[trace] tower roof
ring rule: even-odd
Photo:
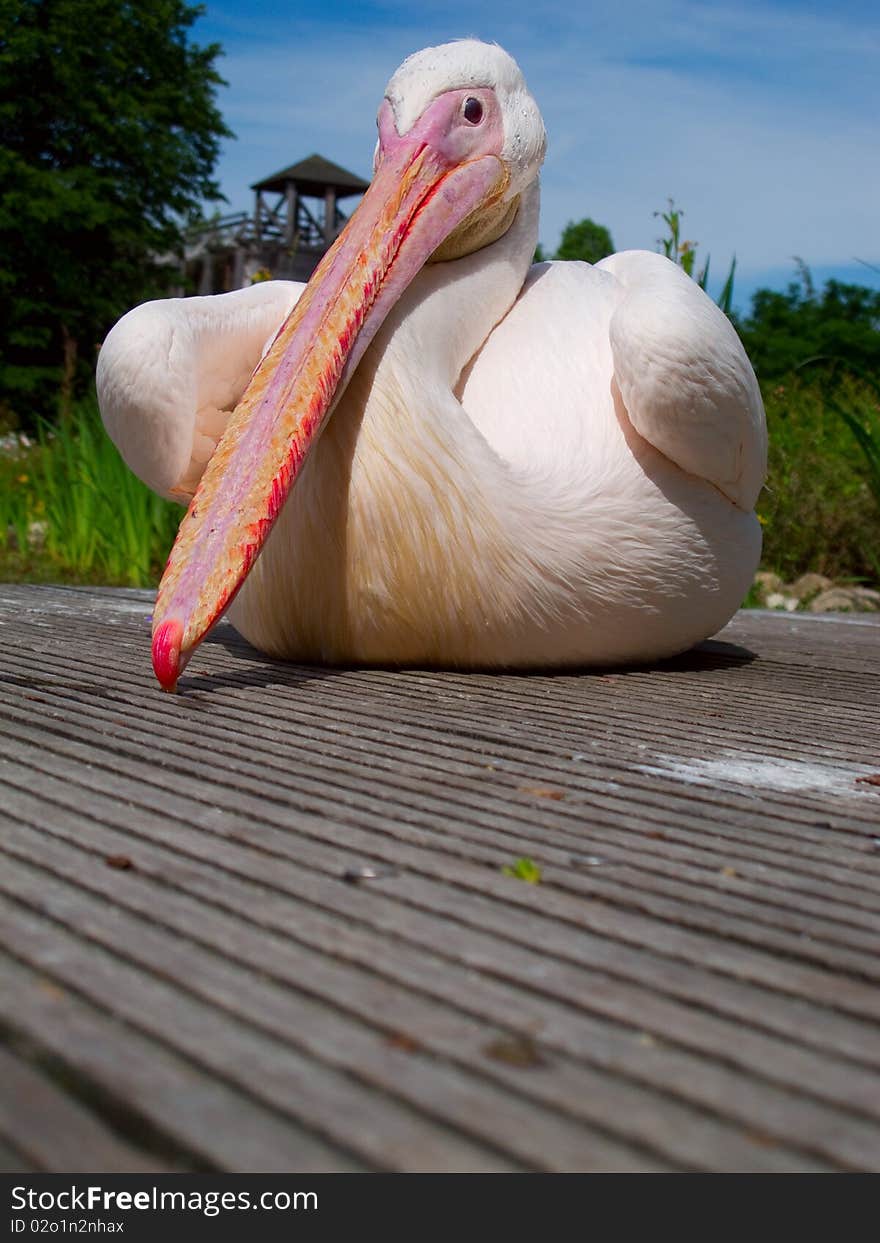
[[[318,154],[312,154],[303,160],[252,185],[252,190],[284,193],[288,184],[292,182],[300,194],[322,198],[327,187],[334,189],[337,198],[365,193],[369,183]]]

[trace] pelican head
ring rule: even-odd
[[[500,47],[473,40],[464,40],[422,50],[409,56],[390,79],[377,120],[379,131],[373,170],[377,171],[388,147],[388,139],[404,139],[415,131],[436,102],[440,117],[445,113],[450,154],[462,164],[470,158],[468,150],[497,157],[503,167],[505,187],[495,202],[488,196],[461,225],[454,229],[431,258],[456,258],[494,240],[504,231],[501,222],[511,223],[520,192],[536,178],[546,152],[546,135],[541,115],[516,62]]]
[[[497,46],[465,40],[419,51],[408,58],[392,76],[379,111],[374,178],[362,202],[322,262],[252,378],[203,477],[181,527],[160,587],[153,627],[153,665],[161,686],[172,690],[191,653],[233,599],[263,545],[308,454],[368,344],[399,297],[427,262],[450,261],[496,241],[512,223],[521,192],[537,177],[547,143],[540,113],[513,58]]]

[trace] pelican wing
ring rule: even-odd
[[[746,512],[753,509],[765,477],[767,444],[763,406],[757,380],[731,322],[691,278],[662,255],[639,251],[615,253],[596,266],[613,274],[625,292],[611,319],[610,334],[616,383],[632,424],[645,439],[684,470],[710,482]]]
[[[115,325],[102,346],[97,369],[98,400],[105,427],[130,468],[155,491],[182,501],[189,500],[228,420],[260,359],[305,287],[298,282],[269,281],[227,294],[146,302],[132,310]]]

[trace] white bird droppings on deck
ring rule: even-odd
[[[861,766],[845,769],[833,764],[730,753],[712,759],[684,758],[658,755],[652,764],[637,766],[642,773],[670,777],[690,784],[715,785],[723,782],[755,789],[788,792],[816,791],[836,795],[866,794],[866,789],[857,785],[857,779],[869,771]]]

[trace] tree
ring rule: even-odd
[[[562,234],[560,244],[555,254],[555,258],[561,260],[579,260],[593,264],[614,252],[614,245],[609,230],[588,218],[575,222],[569,222]]]
[[[880,373],[880,292],[862,286],[829,280],[820,293],[816,291],[806,265],[799,266],[800,281],[789,284],[786,293],[762,288],[753,295],[751,311],[746,319],[735,324],[758,375],[763,380],[780,378],[811,360],[824,361],[831,374],[849,370],[874,374]]]
[[[133,304],[166,291],[176,274],[183,227],[198,216],[201,202],[222,197],[212,175],[222,137],[231,136],[215,104],[216,88],[224,83],[215,69],[220,45],[197,46],[188,35],[202,9],[177,0],[0,0],[0,338],[0,405],[27,427],[37,413],[52,414],[60,392],[63,405],[92,378],[95,348],[117,317]]]

